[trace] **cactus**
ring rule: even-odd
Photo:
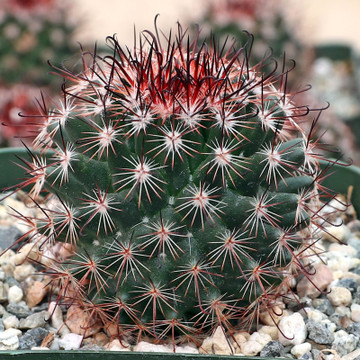
[[[114,334],[121,337],[147,335],[161,340],[170,335],[175,343],[209,333],[218,326],[232,334],[238,323],[256,321],[260,312],[267,311],[272,318],[276,316],[277,302],[291,290],[291,278],[299,273],[311,278],[309,258],[317,253],[315,245],[326,222],[320,209],[335,196],[320,183],[326,174],[320,168],[321,151],[318,140],[311,137],[321,111],[295,104],[296,92],[289,92],[286,85],[289,70],[284,64],[280,72],[275,61],[268,59],[250,66],[251,38],[241,47],[235,43],[226,51],[215,41],[212,46],[189,40],[180,25],[176,36],[169,35],[164,43],[157,32],[143,32],[133,50],[122,48],[114,36],[107,39],[112,51],[101,58],[96,53],[82,52],[82,69],[77,72],[53,66],[54,72],[66,78],[62,100],[48,108],[44,103],[41,109],[44,123],[29,152],[30,160],[22,160],[28,176],[15,189],[30,188],[29,195],[43,215],[36,219],[23,218],[30,228],[26,238],[41,247],[58,303],[80,307]],[[50,256],[60,245],[74,253],[63,261]],[[265,73],[262,67],[273,63],[273,70]]]

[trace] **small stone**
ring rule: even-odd
[[[10,315],[6,317],[5,318],[4,316],[2,321],[5,328],[6,329],[13,328],[17,329],[19,325],[19,319],[14,315]]]
[[[22,301],[18,303],[9,303],[6,308],[6,311],[17,316],[19,318],[24,318],[32,314],[32,313],[24,301]]]
[[[330,293],[326,295],[333,306],[339,306],[344,305],[342,306],[347,306],[351,303],[352,297],[351,292],[347,289],[343,287],[339,287],[335,286],[331,288]]]
[[[282,318],[288,314],[286,310],[284,310],[284,304],[280,304],[282,305],[274,305],[271,310],[267,310],[260,312],[259,317],[261,321],[262,324],[272,326],[277,325]]]
[[[319,322],[325,319],[326,317],[327,316],[318,310],[314,309],[308,309],[307,312],[308,319],[312,321],[317,321]]]
[[[270,335],[263,333],[255,332],[253,333],[252,333],[249,339],[245,342],[240,345],[241,351],[242,354],[248,356],[255,356],[260,353],[260,352],[266,344],[272,340]]]
[[[334,339],[334,333],[327,322],[319,322],[309,321],[307,324],[308,334],[308,338],[314,341],[315,343],[320,344],[331,344]]]
[[[26,301],[27,305],[31,308],[39,304],[43,300],[46,295],[48,291],[48,287],[43,284],[43,283],[39,281],[34,281],[29,287],[26,292]]]
[[[109,339],[107,335],[103,332],[99,332],[94,335],[92,339],[93,343],[99,346],[104,346],[108,343]]]
[[[358,337],[359,339],[360,337],[360,323],[354,323],[350,324],[346,329],[346,332],[350,334],[352,334]]]
[[[360,304],[352,304],[350,308],[351,312],[351,320],[355,322],[356,323],[360,323]]]
[[[0,350],[15,350],[19,348],[19,336],[22,334],[20,330],[11,328],[1,332],[0,333]]]
[[[16,266],[13,273],[14,278],[18,281],[23,281],[32,275],[36,272],[36,269],[30,264],[21,264],[23,265]]]
[[[232,344],[233,348],[235,349],[235,353],[241,353],[241,344],[242,344],[248,341],[250,334],[248,334],[249,336],[244,336],[244,334],[242,333],[235,333],[234,336],[234,340]]]
[[[307,296],[312,299],[318,297],[321,293],[321,291],[324,291],[327,287],[333,280],[333,273],[331,269],[322,263],[319,263],[314,266],[314,274],[311,278],[311,282],[305,277],[301,279],[297,285],[297,293],[300,298]]]
[[[7,249],[11,248],[16,251],[19,248],[20,244],[18,244],[14,245],[15,242],[23,235],[19,229],[17,227],[13,226],[4,226],[0,225],[0,248],[3,249]]]
[[[283,317],[278,324],[279,328],[279,341],[284,345],[295,345],[303,343],[305,341],[307,333],[306,326],[303,317],[298,313],[291,314],[293,315]]]
[[[158,344],[154,344],[143,341],[140,341],[134,348],[133,350],[139,352],[152,352],[167,353],[172,352],[172,348],[168,346]]]
[[[354,351],[349,353],[341,358],[343,360],[359,360],[360,358],[360,349],[358,349]]]
[[[329,316],[335,312],[335,310],[328,298],[315,298],[317,299],[313,299],[312,304],[316,310],[320,311],[323,314],[325,314]]]
[[[51,302],[48,308],[48,312],[50,319],[50,323],[60,335],[64,336],[65,334],[70,333],[69,329],[65,324],[63,320],[63,315],[60,306],[57,305],[56,302]],[[48,321],[49,317],[45,320]]]
[[[358,343],[358,339],[355,335],[346,333],[344,330],[340,330],[336,333],[335,334],[335,338],[331,348],[334,350],[341,356],[345,355],[355,350]]]
[[[344,279],[340,279],[336,285],[340,287],[347,288],[352,294],[356,291],[357,287],[357,282],[355,279],[351,278],[342,278]]]
[[[328,240],[328,241],[338,243],[336,242],[340,241],[347,244],[347,240],[351,237],[351,233],[345,224],[338,226],[326,226],[323,232],[322,230],[321,233],[322,238]]]
[[[84,337],[80,335],[75,333],[67,333],[69,334],[64,335],[64,337],[59,340],[59,345],[60,349],[67,350],[75,350],[80,348],[83,338]]]
[[[200,353],[204,353],[222,355],[229,355],[233,353],[233,349],[230,346],[223,331],[220,326],[218,326],[213,334],[209,337],[205,339],[199,350]]]
[[[117,339],[115,339],[108,343],[104,346],[106,350],[113,351],[131,351],[130,345],[124,341],[121,341],[121,342]]]
[[[49,331],[43,328],[39,327],[40,328],[31,329],[27,331],[26,331],[24,335],[20,337],[19,342],[19,349],[25,350],[26,349],[31,349],[34,347],[40,346],[41,345],[44,338],[48,335]]]
[[[101,322],[97,321],[95,317],[91,318],[89,314],[79,307],[74,305],[68,309],[67,314],[66,321],[65,323],[72,333],[78,334],[87,337],[91,336],[100,331],[101,327],[102,327]]]
[[[291,354],[295,356],[297,358],[302,358],[303,355],[311,351],[311,344],[306,342],[304,343],[293,346],[291,350]]]
[[[16,285],[12,286],[11,286],[8,291],[8,299],[9,303],[18,303],[22,300],[23,296],[23,292],[21,288]]]
[[[263,347],[263,348],[260,353],[260,357],[266,358],[271,357],[277,357],[284,356],[285,350],[284,346],[278,341],[273,340],[269,342]]]
[[[15,265],[20,265],[22,264],[28,259],[39,261],[40,259],[39,251],[37,245],[33,243],[27,243],[19,249],[14,258],[14,261]]]
[[[4,284],[1,280],[0,282],[0,303],[2,303],[8,300],[7,293],[5,289]]]
[[[275,326],[264,325],[259,329],[259,333],[264,333],[270,335],[271,339],[274,340],[278,340],[278,328]]]
[[[44,326],[49,315],[47,311],[41,311],[43,312],[35,313],[27,317],[20,320],[19,328],[22,329],[33,329],[38,327],[42,327]]]
[[[247,341],[255,341],[262,345],[263,346],[265,345],[272,340],[271,336],[267,334],[263,333],[255,332],[251,334],[249,340]]]
[[[264,346],[256,341],[252,341],[250,340],[242,344],[241,345],[241,353],[246,356],[255,356],[260,353]]]
[[[187,345],[182,345],[180,346],[176,346],[175,351],[175,353],[194,354],[198,354],[199,352],[199,351],[195,346]]]

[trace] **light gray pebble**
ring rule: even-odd
[[[279,357],[284,355],[285,353],[285,348],[279,341],[273,340],[269,342],[268,342],[263,348],[260,353],[260,357],[265,357],[263,358],[272,357]]]
[[[19,229],[17,227],[13,226],[6,226],[0,225],[0,248],[3,249],[7,249],[11,247],[13,244],[12,250],[16,251],[20,246],[20,244],[18,244],[14,245],[15,242],[23,235]]]
[[[326,298],[317,298],[312,300],[312,307],[313,305],[315,309],[329,316],[333,314],[335,311],[335,310],[330,301]]]
[[[307,326],[308,334],[308,338],[312,340],[318,344],[324,344],[328,345],[332,343],[334,339],[334,334],[329,327],[330,326],[326,323],[320,322],[308,321]]]
[[[48,312],[46,311],[42,311],[37,313],[32,314],[27,317],[20,320],[19,327],[21,329],[33,329],[39,327],[44,327],[44,326],[48,317]]]
[[[29,308],[24,301],[22,301],[18,303],[9,303],[6,308],[6,311],[17,316],[19,318],[25,318],[32,314],[32,312]]]
[[[355,279],[351,278],[343,278],[338,281],[337,286],[344,287],[348,289],[352,294],[356,292],[357,288],[357,283]]]
[[[309,352],[311,351],[307,352],[298,359],[309,360],[313,360],[313,356],[311,352]]]
[[[335,334],[335,338],[331,348],[337,351],[337,353],[341,356],[343,356],[355,350],[357,346],[359,340],[355,335],[346,333],[344,330],[341,330],[336,333]]]
[[[345,329],[347,333],[352,334],[358,337],[359,339],[360,337],[360,323],[353,323],[351,324]]]
[[[31,349],[31,348],[36,346],[40,346],[43,340],[48,334],[49,333],[46,329],[40,327],[26,331],[24,335],[20,337],[19,342],[19,349],[25,350],[26,349]]]

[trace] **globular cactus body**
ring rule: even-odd
[[[240,320],[254,317],[263,309],[271,314],[276,301],[288,291],[288,276],[301,271],[308,276],[305,259],[313,252],[318,230],[323,226],[319,210],[327,200],[319,195],[328,195],[321,186],[317,144],[302,127],[310,110],[295,105],[294,93],[288,93],[286,87],[287,71],[262,73],[262,64],[249,66],[250,44],[226,52],[188,41],[180,29],[175,40],[168,39],[166,46],[153,34],[144,32],[138,47],[131,51],[122,49],[114,38],[108,38],[114,53],[101,58],[94,54],[83,53],[83,68],[79,73],[57,69],[68,81],[61,104],[52,110],[42,109],[45,122],[33,146],[40,153],[27,162],[29,178],[19,186],[33,185],[30,195],[35,201],[43,191],[53,193],[47,206],[40,204],[44,217],[37,221],[37,235],[32,238],[49,248],[58,241],[71,244],[76,254],[63,263],[53,262],[49,269],[61,303],[76,304],[108,324],[116,324],[120,336],[129,333],[147,334],[155,337],[176,336],[194,337],[219,326],[230,331]]]

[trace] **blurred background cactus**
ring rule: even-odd
[[[84,332],[100,322],[108,334],[136,341],[147,335],[161,340],[170,336],[174,342],[198,338],[219,326],[231,335],[238,322],[252,324],[263,311],[275,318],[278,301],[291,292],[292,278],[300,273],[311,279],[311,257],[317,254],[316,244],[320,231],[327,222],[320,209],[335,196],[320,184],[327,172],[320,169],[321,147],[313,132],[321,112],[297,104],[296,98],[302,91],[292,91],[287,81],[290,70],[287,65],[268,59],[251,65],[251,36],[244,44],[233,43],[227,52],[219,41],[212,46],[190,41],[179,25],[178,33],[159,39],[159,30],[143,32],[133,50],[120,46],[115,37],[109,37],[110,52],[104,58],[89,52],[82,52],[82,69],[74,71],[52,65],[67,81],[60,101],[42,105],[43,127],[33,144],[34,152],[29,149],[31,160],[23,160],[28,179],[14,186],[16,190],[31,186],[29,196],[40,211],[38,219],[22,218],[31,229],[21,240],[33,242],[40,250],[58,303],[80,308],[91,316]],[[74,255],[62,260],[54,252],[60,245]]]
[[[40,89],[50,97],[53,90],[59,87],[61,80],[48,74],[50,68],[47,63],[49,59],[56,61],[66,61],[71,62],[71,58],[77,46],[73,38],[75,26],[69,15],[70,3],[66,1],[41,0],[37,1],[27,0],[0,0],[0,91],[1,95],[0,104],[0,122],[6,126],[0,126],[0,146],[15,146],[20,144],[19,138],[29,143],[35,135],[34,130],[36,130],[32,123],[17,114],[21,113],[25,115],[32,115],[38,112],[35,98],[40,96]]]

